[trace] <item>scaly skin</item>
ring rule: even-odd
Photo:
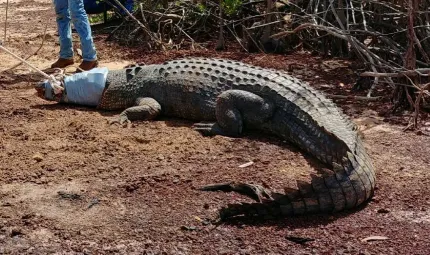
[[[244,128],[266,131],[292,142],[324,163],[334,171],[329,176],[313,176],[310,184],[298,182],[298,190],[286,189],[286,194],[271,193],[260,186],[242,183],[217,184],[204,187],[201,190],[210,190],[235,191],[253,198],[261,203],[231,205],[221,210],[221,216],[225,218],[241,215],[264,215],[281,216],[335,212],[356,207],[366,201],[373,195],[375,184],[375,175],[372,164],[357,133],[356,126],[328,99],[305,83],[298,80],[283,72],[265,69],[230,60],[196,58],[170,61],[160,65],[139,66],[118,71],[110,71],[108,75],[107,86],[98,108],[106,110],[114,110],[125,109],[119,117],[118,122],[122,123],[140,119],[152,119],[160,115],[171,116],[200,121],[216,121],[216,123],[197,123],[194,128],[205,135],[220,135],[239,136]]]

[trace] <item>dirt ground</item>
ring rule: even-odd
[[[294,186],[295,179],[305,179],[312,170],[309,161],[300,151],[277,139],[251,134],[235,139],[224,137],[207,138],[190,129],[191,122],[175,119],[162,119],[150,122],[136,122],[130,130],[108,125],[105,118],[117,113],[100,112],[90,108],[58,105],[36,98],[32,86],[38,78],[23,65],[10,72],[2,72],[18,62],[0,51],[0,254],[305,254],[430,254],[430,172],[430,138],[419,132],[403,132],[406,116],[383,116],[389,106],[387,97],[377,102],[353,102],[349,100],[338,101],[339,105],[360,125],[367,149],[373,160],[377,175],[377,189],[374,198],[365,206],[357,210],[331,215],[318,215],[275,220],[253,220],[241,219],[215,226],[208,222],[223,205],[249,200],[234,194],[198,192],[195,187],[210,183],[237,180],[266,184],[279,191],[284,186]],[[95,39],[101,64],[115,69],[136,62],[155,63],[181,56],[221,56],[269,67],[287,70],[330,94],[348,94],[355,78],[347,62],[339,60],[327,60],[301,53],[283,56],[241,53],[236,48],[220,53],[209,51],[179,51],[164,53],[145,53],[135,49],[127,49],[103,40],[106,35],[96,34]],[[58,48],[55,23],[50,0],[11,1],[9,12],[8,39],[4,46],[23,57],[30,55],[39,47],[47,19],[49,23],[44,47],[28,61],[42,69],[47,68],[57,57]],[[291,236],[313,239],[305,244],[298,244],[286,238]],[[4,25],[5,0],[0,0],[0,27]],[[362,239],[372,236],[384,236],[388,239],[367,242]],[[253,160],[253,165],[243,168],[238,166]],[[375,95],[388,95],[382,87]],[[423,129],[430,128],[430,123],[424,123]]]

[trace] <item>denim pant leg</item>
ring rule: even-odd
[[[119,2],[131,13],[133,9],[134,4],[134,0],[123,0]],[[126,15],[125,11],[121,8],[120,9],[120,14],[125,15]],[[115,5],[117,6],[116,3]]]
[[[83,59],[85,61],[93,61],[97,59],[96,49],[93,41],[91,29],[87,14],[85,12],[83,0],[68,0],[70,9],[71,17],[74,26],[79,35],[81,44]]]
[[[69,59],[73,58],[73,52],[72,39],[71,26],[70,22],[71,20],[68,5],[68,0],[53,0],[54,5],[55,7],[57,27],[58,28],[60,48],[60,58]]]
[[[134,11],[133,10],[134,2],[134,0],[125,0],[125,2],[124,7],[130,12]]]

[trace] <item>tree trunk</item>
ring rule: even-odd
[[[266,11],[265,22],[266,24],[271,22],[274,21],[274,15],[269,13],[272,13],[274,6],[275,6],[273,0],[266,0]],[[272,34],[272,26],[270,25],[268,25],[264,27],[263,34],[261,38],[261,42],[264,46],[265,45],[270,42],[271,38],[270,37]]]
[[[416,36],[414,28],[414,16],[416,12],[419,8],[419,4],[421,0],[405,0],[405,5],[408,9],[407,35],[408,39],[408,47],[404,57],[404,67],[408,70],[412,70],[416,69],[416,61],[415,40]],[[393,100],[395,103],[394,110],[404,107],[410,108],[414,108],[415,104],[414,99],[415,101],[415,89],[408,86],[397,86],[393,94]],[[403,84],[409,84],[412,82],[415,84],[420,84],[417,76],[408,78],[402,78],[396,83]]]
[[[220,14],[219,12],[220,19],[219,24],[220,27],[218,41],[216,46],[216,50],[224,50],[225,48],[224,30],[224,23],[223,14],[223,10],[222,3],[223,5],[223,0],[220,0],[219,3]]]

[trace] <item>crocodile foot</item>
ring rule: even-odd
[[[131,122],[126,115],[119,114],[121,115],[107,119],[109,125],[118,124],[123,127],[131,128]]]
[[[232,192],[236,192],[251,198],[258,202],[262,202],[264,198],[271,200],[273,200],[272,195],[271,197],[271,192],[266,189],[260,185],[251,184],[243,183],[235,183],[229,182],[231,183],[223,183],[207,185],[200,188],[199,189],[199,190],[206,191],[215,191]]]
[[[227,135],[226,134],[217,123],[206,123],[200,122],[202,123],[196,123],[193,125],[193,129],[199,132],[204,136]]]

